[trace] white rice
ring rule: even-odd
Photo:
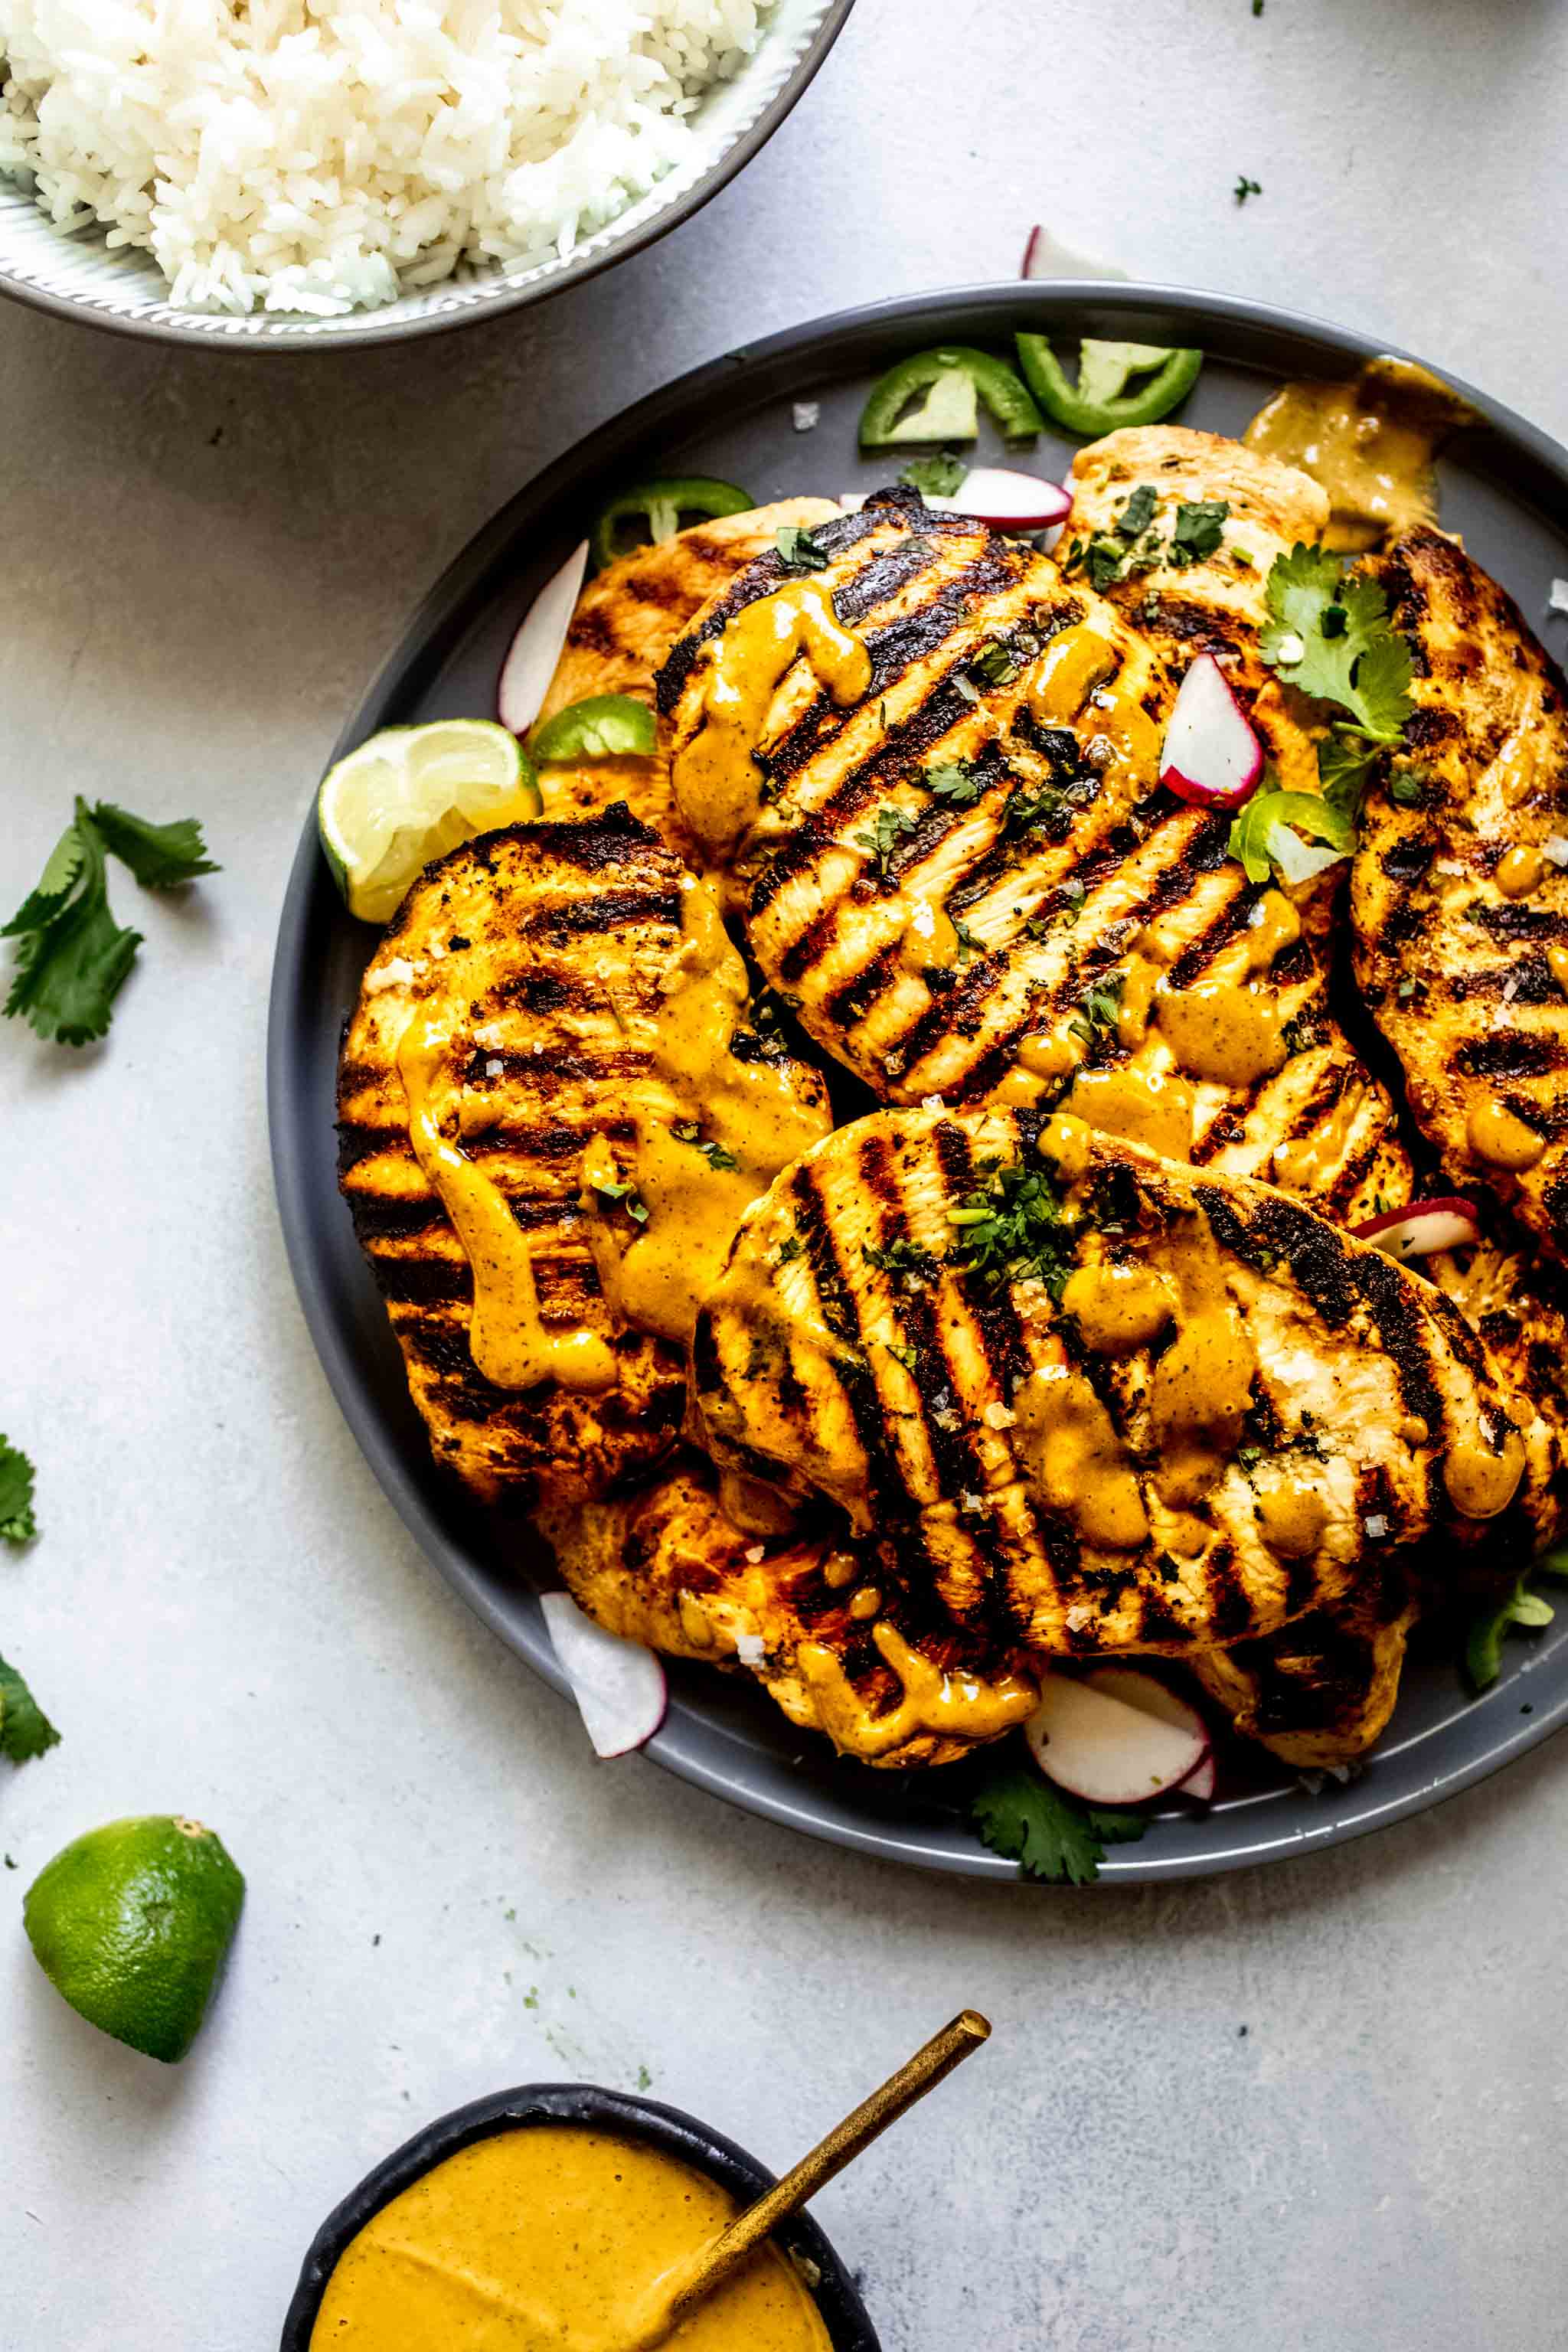
[[[331,316],[443,279],[466,260],[525,268],[569,249],[644,194],[689,151],[694,133],[687,120],[703,91],[757,47],[766,0],[0,0],[0,55],[6,76],[0,110],[0,172],[29,176],[38,204],[67,232],[104,223],[110,245],[145,247],[158,261],[178,306],[237,312],[264,308]]]

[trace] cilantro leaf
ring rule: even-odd
[[[984,782],[971,763],[959,761],[937,766],[925,772],[923,781],[934,798],[952,807],[964,808],[973,805],[981,797],[985,788]]]
[[[0,1538],[17,1547],[33,1539],[37,1534],[34,1507],[35,1471],[27,1456],[0,1433]]]
[[[879,807],[871,830],[853,835],[855,845],[866,850],[876,862],[879,877],[885,881],[889,878],[891,860],[900,841],[917,829],[917,818],[898,804],[889,803]]]
[[[107,856],[117,856],[145,887],[166,889],[218,869],[206,858],[199,824],[192,818],[158,825],[105,802],[91,810],[78,797],[73,821],[51,854],[39,882],[0,934],[18,942],[3,1016],[25,1018],[43,1040],[79,1046],[104,1036],[111,1022],[113,1003],[142,942],[141,933],[117,924],[108,900]]]
[[[1229,502],[1222,500],[1181,501],[1177,507],[1171,544],[1165,558],[1168,564],[1180,568],[1201,562],[1216,551],[1223,541],[1224,526],[1230,514]]]
[[[803,572],[814,572],[826,568],[830,558],[807,527],[787,525],[779,528],[775,534],[775,547],[782,562],[789,569]]]
[[[80,875],[87,854],[86,845],[74,822],[68,827],[51,853],[39,881],[14,917],[0,929],[0,937],[18,937],[42,929],[59,913]]]
[[[100,802],[92,808],[92,820],[108,851],[127,866],[142,887],[160,890],[179,887],[199,877],[222,870],[206,855],[199,820],[187,818],[159,824],[137,816],[113,803]]]
[[[1387,599],[1373,581],[1342,574],[1340,560],[1328,550],[1299,545],[1274,563],[1266,588],[1272,621],[1261,638],[1262,657],[1289,684],[1315,698],[1338,705],[1364,734],[1381,744],[1397,741],[1410,715],[1411,657],[1406,641],[1390,626]]]
[[[79,799],[72,830],[81,854],[73,877],[64,893],[50,889],[50,869],[9,929],[20,942],[4,1015],[24,1017],[43,1040],[79,1046],[101,1037],[109,1029],[113,1002],[141,943],[141,934],[117,925],[108,902],[104,844],[84,803]],[[16,927],[31,907],[52,895],[56,910],[18,934]],[[63,866],[61,843],[48,862],[57,878]]]
[[[918,490],[924,497],[952,497],[957,493],[968,469],[963,461],[949,450],[937,454],[914,459],[902,468],[899,478],[900,482]]]
[[[1290,552],[1277,558],[1269,572],[1266,593],[1272,622],[1263,632],[1259,646],[1264,660],[1273,666],[1279,659],[1280,639],[1299,636],[1304,641],[1319,632],[1323,611],[1339,597],[1342,574],[1340,559],[1326,548],[1298,543]]]
[[[16,1766],[39,1756],[59,1742],[59,1734],[44,1715],[21,1675],[0,1656],[0,1752]]]
[[[1251,882],[1267,882],[1274,871],[1292,887],[1352,854],[1356,843],[1352,817],[1327,799],[1308,793],[1270,791],[1257,793],[1231,824],[1228,852],[1242,864]],[[1310,843],[1327,846],[1310,846],[1300,837],[1304,833]]]
[[[1148,1820],[1143,1813],[1088,1807],[1059,1790],[1029,1768],[1015,1764],[997,1769],[971,1799],[971,1816],[982,1839],[994,1852],[1018,1862],[1028,1874],[1047,1881],[1084,1885],[1096,1880],[1106,1843],[1137,1841],[1145,1833]]]

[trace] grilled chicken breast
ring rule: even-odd
[[[684,530],[668,541],[634,550],[587,581],[578,602],[561,657],[542,707],[541,720],[592,696],[622,695],[654,705],[654,675],[689,621],[742,568],[773,543],[781,526],[818,524],[840,511],[828,500],[808,498],[785,500]],[[542,771],[547,815],[563,818],[590,815],[621,801],[684,856],[692,846],[670,796],[668,752],[661,747],[652,758],[586,761]]]
[[[830,1122],[820,1083],[747,1025],[746,976],[705,888],[623,807],[588,823],[525,826],[484,836],[433,865],[415,886],[369,966],[346,1035],[339,1082],[342,1185],[384,1298],[436,1454],[484,1501],[588,1498],[651,1470],[672,1445],[682,1416],[686,1344],[696,1304],[749,1202]]]
[[[652,1486],[622,1501],[545,1508],[538,1518],[571,1592],[594,1618],[610,1630],[669,1654],[750,1670],[795,1725],[829,1737],[841,1752],[879,1768],[899,1769],[951,1763],[1025,1717],[1038,1701],[1038,1684],[1022,1662],[1009,1663],[952,1624],[932,1596],[907,1591],[886,1571],[874,1539],[855,1540],[817,1516],[816,1529],[763,1538],[738,1527],[722,1508],[710,1465],[689,1454]],[[869,1636],[864,1596],[875,1589],[883,1649]],[[927,1706],[906,1706],[906,1692],[927,1684]],[[933,1681],[952,1693],[944,1708]]]
[[[764,554],[704,610],[659,673],[660,707],[670,719],[675,793],[708,857],[729,866],[752,953],[814,1037],[889,1100],[1067,1101],[1096,1125],[1220,1171],[1268,1176],[1352,1221],[1407,1196],[1408,1171],[1389,1099],[1359,1064],[1328,1012],[1323,968],[1289,901],[1254,887],[1227,853],[1228,820],[1177,803],[1155,781],[1170,667],[1109,603],[1027,546],[895,491],[815,532],[827,568],[802,578]]]
[[[1354,1762],[1373,1747],[1386,1727],[1397,1699],[1406,1646],[1418,1608],[1399,1561],[1372,1566],[1362,1591],[1334,1607],[1311,1611],[1269,1637],[1195,1654],[1189,1661],[1202,1686],[1240,1732],[1298,1769],[1324,1769]]]
[[[1415,646],[1414,713],[1405,735],[1416,766],[1401,766],[1367,793],[1349,897],[1354,971],[1363,995],[1404,1067],[1411,1115],[1438,1151],[1451,1181],[1484,1184],[1559,1263],[1568,1256],[1568,735],[1564,682],[1504,592],[1457,545],[1436,531],[1420,530],[1363,566],[1388,594],[1394,621]]]
[[[693,1357],[697,1423],[714,1460],[795,1496],[827,1497],[880,1541],[905,1588],[935,1593],[956,1626],[988,1634],[998,1654],[1192,1651],[1257,1637],[1359,1591],[1384,1549],[1488,1533],[1489,1544],[1528,1543],[1531,1504],[1550,1468],[1547,1433],[1515,1428],[1509,1392],[1464,1320],[1436,1291],[1271,1187],[1193,1174],[1059,1115],[934,1109],[876,1114],[838,1131],[780,1180],[745,1227],[698,1321]]]
[[[1261,660],[1258,642],[1268,618],[1265,587],[1274,562],[1299,543],[1321,541],[1331,510],[1326,492],[1309,477],[1226,437],[1173,425],[1119,431],[1079,451],[1070,470],[1073,513],[1058,555],[1068,576],[1091,575],[1097,543],[1111,562],[1126,541],[1117,535],[1135,495],[1146,485],[1154,499],[1152,517],[1121,561],[1120,578],[1107,579],[1104,592],[1180,677],[1194,656],[1204,651],[1216,658],[1258,732],[1281,787],[1313,792],[1319,789],[1310,704],[1279,681]],[[1225,509],[1219,545],[1194,560],[1193,525],[1217,506]]]

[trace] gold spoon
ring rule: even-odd
[[[990,2036],[989,2021],[973,2010],[964,2010],[842,2121],[772,2188],[703,2247],[668,2271],[647,2293],[652,2308],[643,2314],[626,2340],[625,2352],[654,2352],[690,2312],[785,2221]]]

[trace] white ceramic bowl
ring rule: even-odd
[[[853,0],[777,0],[768,34],[739,73],[710,91],[692,120],[699,134],[687,159],[649,193],[565,256],[509,276],[497,264],[465,268],[437,286],[406,294],[392,304],[328,319],[259,311],[242,317],[176,308],[168,301],[168,285],[148,255],[108,250],[100,233],[66,236],[44,217],[25,191],[0,177],[0,291],[47,310],[147,338],[256,350],[298,350],[382,342],[447,328],[535,300],[592,274],[651,241],[700,207],[763,145],[811,80],[842,26]]]

